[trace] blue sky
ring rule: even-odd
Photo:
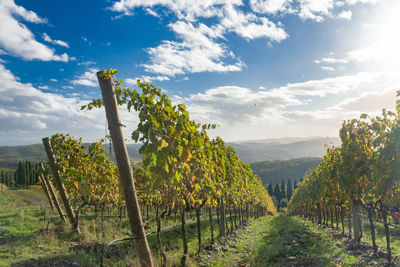
[[[100,93],[95,76],[97,70],[113,68],[119,69],[118,78],[123,78],[127,86],[135,87],[136,78],[144,79],[165,90],[175,103],[186,103],[193,119],[203,123],[219,123],[219,128],[211,133],[229,141],[296,136],[336,136],[343,119],[356,117],[365,112],[375,114],[383,108],[394,108],[395,90],[400,88],[399,63],[400,40],[398,33],[400,3],[395,0],[216,0],[199,1],[179,0],[161,0],[79,1],[26,1],[0,0],[0,145],[17,145],[39,143],[42,137],[58,132],[70,133],[89,142],[104,137],[105,125],[104,111],[80,111],[79,107],[90,99],[99,97]],[[136,115],[123,112],[122,119],[127,126],[127,133],[135,129],[137,122]]]

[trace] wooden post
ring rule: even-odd
[[[120,120],[117,101],[112,84],[112,79],[107,78],[102,75],[105,72],[101,71],[97,73],[98,80],[102,94],[108,124],[111,136],[112,142],[120,177],[120,181],[124,192],[131,229],[135,239],[136,245],[136,249],[140,262],[141,266],[153,266],[153,262],[150,248],[148,244],[143,225],[135,188],[133,180],[133,174],[129,157],[125,143]]]
[[[80,233],[79,227],[78,225],[78,221],[77,221],[73,210],[70,204],[67,192],[62,181],[56,165],[56,160],[51,147],[50,141],[48,137],[42,139],[46,152],[47,156],[49,160],[49,164],[52,170],[58,189],[65,208],[69,219],[72,226],[75,232],[76,231],[79,235]]]
[[[39,165],[42,172],[42,175],[43,179],[45,182],[49,191],[49,193],[52,199],[54,205],[60,217],[62,222],[66,221],[64,216],[59,202],[52,185],[47,176],[45,175],[43,175],[44,172],[45,174],[45,169],[43,163],[40,163]]]
[[[39,177],[41,181],[41,185],[44,192],[47,198],[49,203],[52,210],[54,210],[54,205],[52,200],[49,194],[49,190],[48,190],[46,182],[45,182],[42,174],[40,174]]]
[[[57,210],[62,221],[65,221],[65,218],[60,204],[54,190],[52,185],[49,180],[45,175],[44,178],[44,179],[46,183],[47,183],[51,198],[53,199],[53,203],[54,203]]]

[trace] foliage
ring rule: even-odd
[[[196,207],[207,204],[217,206],[218,199],[237,204],[251,203],[262,206],[272,213],[276,211],[271,199],[258,177],[254,175],[249,166],[239,160],[233,148],[226,146],[222,139],[218,137],[211,141],[206,131],[215,128],[215,125],[209,124],[201,125],[190,119],[189,114],[184,104],[173,105],[171,99],[159,89],[150,84],[138,80],[137,85],[138,89],[125,88],[121,85],[123,81],[114,78],[115,70],[103,71],[104,76],[113,79],[117,100],[120,105],[126,105],[128,111],[135,110],[139,117],[139,124],[131,136],[132,140],[144,143],[139,151],[142,155],[143,161],[135,171],[136,182],[140,182],[137,186],[141,193],[140,199],[168,207],[172,209]],[[103,99],[97,99],[82,107],[82,109],[100,108],[103,104]]]

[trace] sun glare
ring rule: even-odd
[[[399,70],[400,68],[400,36],[399,32],[400,22],[400,2],[396,1],[396,4],[392,1],[381,6],[371,23],[367,23],[364,25],[365,31],[361,46],[364,47],[365,56],[373,60],[373,64],[377,67],[382,69]]]

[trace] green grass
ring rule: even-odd
[[[30,186],[30,189],[21,189],[17,190],[28,196],[30,196],[37,199],[42,200],[47,200],[46,196],[42,193],[44,192],[38,190],[37,186]],[[41,187],[40,190],[42,190]]]
[[[392,255],[395,256],[400,256],[400,228],[390,227],[390,236]],[[384,224],[379,222],[375,222],[375,228],[376,242],[380,250],[387,251],[386,244],[386,238],[384,230]],[[362,226],[363,236],[361,241],[372,245],[371,231],[369,221],[364,217],[362,221]],[[346,218],[345,223],[345,232],[348,233],[348,222]],[[340,226],[341,228],[341,223]]]
[[[50,259],[54,257],[66,259],[77,262],[83,266],[100,266],[100,256],[99,251],[105,243],[117,238],[130,236],[130,231],[128,219],[124,217],[120,225],[118,217],[104,218],[104,236],[102,235],[100,218],[83,217],[79,220],[82,234],[80,238],[70,232],[71,230],[67,222],[57,233],[53,231],[61,222],[56,213],[47,208],[45,221],[43,206],[30,205],[23,199],[24,195],[42,199],[47,198],[35,188],[17,190],[23,193],[21,197],[15,194],[15,190],[7,190],[0,194],[0,266],[8,266],[14,263],[39,258]],[[182,254],[182,243],[180,226],[162,232],[161,236],[163,247],[167,255],[168,266],[178,265]],[[106,266],[124,266],[137,264],[134,248],[129,242],[123,242],[112,246],[109,250],[110,257],[105,260]],[[194,257],[197,251],[197,229],[196,222],[187,223],[187,234],[189,250],[189,256],[188,263],[193,266],[197,265]],[[149,235],[148,240],[156,263],[160,263],[156,235]],[[208,241],[210,234],[209,224],[207,215],[201,221],[203,244]],[[173,214],[161,222],[163,227],[178,223],[180,218],[178,215],[175,222]],[[155,228],[155,221],[151,220],[145,232],[152,232]],[[214,214],[214,235],[218,236],[216,218]],[[154,211],[150,210],[150,218],[154,218]],[[87,214],[93,214],[95,210],[88,210]],[[42,231],[47,228],[47,222],[51,231]],[[110,212],[116,214],[117,208]]]
[[[335,242],[322,230],[306,224],[298,218],[294,217],[288,217],[282,214],[272,217],[263,217],[255,221],[247,228],[239,233],[238,237],[229,244],[230,249],[224,253],[224,257],[220,257],[216,253],[215,261],[208,264],[208,266],[232,266],[232,262],[236,262],[248,266],[300,266],[304,265],[315,266],[333,266],[337,265],[348,266],[359,263],[356,257],[348,255],[345,250],[335,246]]]
[[[187,223],[187,232],[189,251],[188,266],[238,266],[242,264],[249,266],[273,266],[302,265],[309,264],[313,266],[333,266],[337,265],[346,266],[356,265],[360,262],[359,258],[348,254],[344,248],[336,247],[330,231],[296,217],[288,217],[282,214],[275,216],[267,216],[257,219],[251,220],[249,227],[237,229],[236,233],[215,244],[213,250],[197,253],[197,229],[196,222]],[[48,259],[52,261],[56,258],[77,262],[82,266],[100,266],[100,260],[99,250],[107,242],[117,238],[130,236],[130,231],[128,219],[124,217],[120,225],[119,218],[104,218],[104,237],[101,232],[100,218],[80,218],[81,237],[72,234],[68,222],[55,233],[54,229],[59,225],[61,221],[55,212],[47,209],[45,215],[43,205],[29,205],[21,196],[17,196],[14,190],[5,190],[0,196],[0,266],[8,266],[14,263],[39,258]],[[167,266],[178,266],[182,255],[182,243],[180,226],[162,232],[161,237],[164,250],[167,256]],[[122,242],[111,246],[108,252],[109,256],[105,261],[105,266],[134,266],[138,264],[133,245],[128,242]],[[210,231],[208,216],[202,218],[201,223],[203,244],[208,244],[210,237]],[[148,239],[156,264],[160,263],[156,235],[149,235]],[[46,200],[38,187],[18,190],[25,195]],[[398,255],[400,247],[398,233],[394,233],[392,245],[394,253]],[[179,215],[176,222],[172,214],[162,222],[162,228],[179,222]],[[382,226],[378,225],[378,241],[384,248],[385,243]],[[145,232],[152,232],[155,228],[155,221],[151,220]],[[369,231],[368,224],[364,223],[364,237],[368,239]],[[214,216],[214,236],[218,236],[216,216]],[[150,218],[154,218],[154,210],[150,210]],[[95,210],[88,210],[87,214],[93,214]],[[49,231],[44,231],[39,229],[46,229],[49,222]],[[116,214],[117,208],[110,212]]]

